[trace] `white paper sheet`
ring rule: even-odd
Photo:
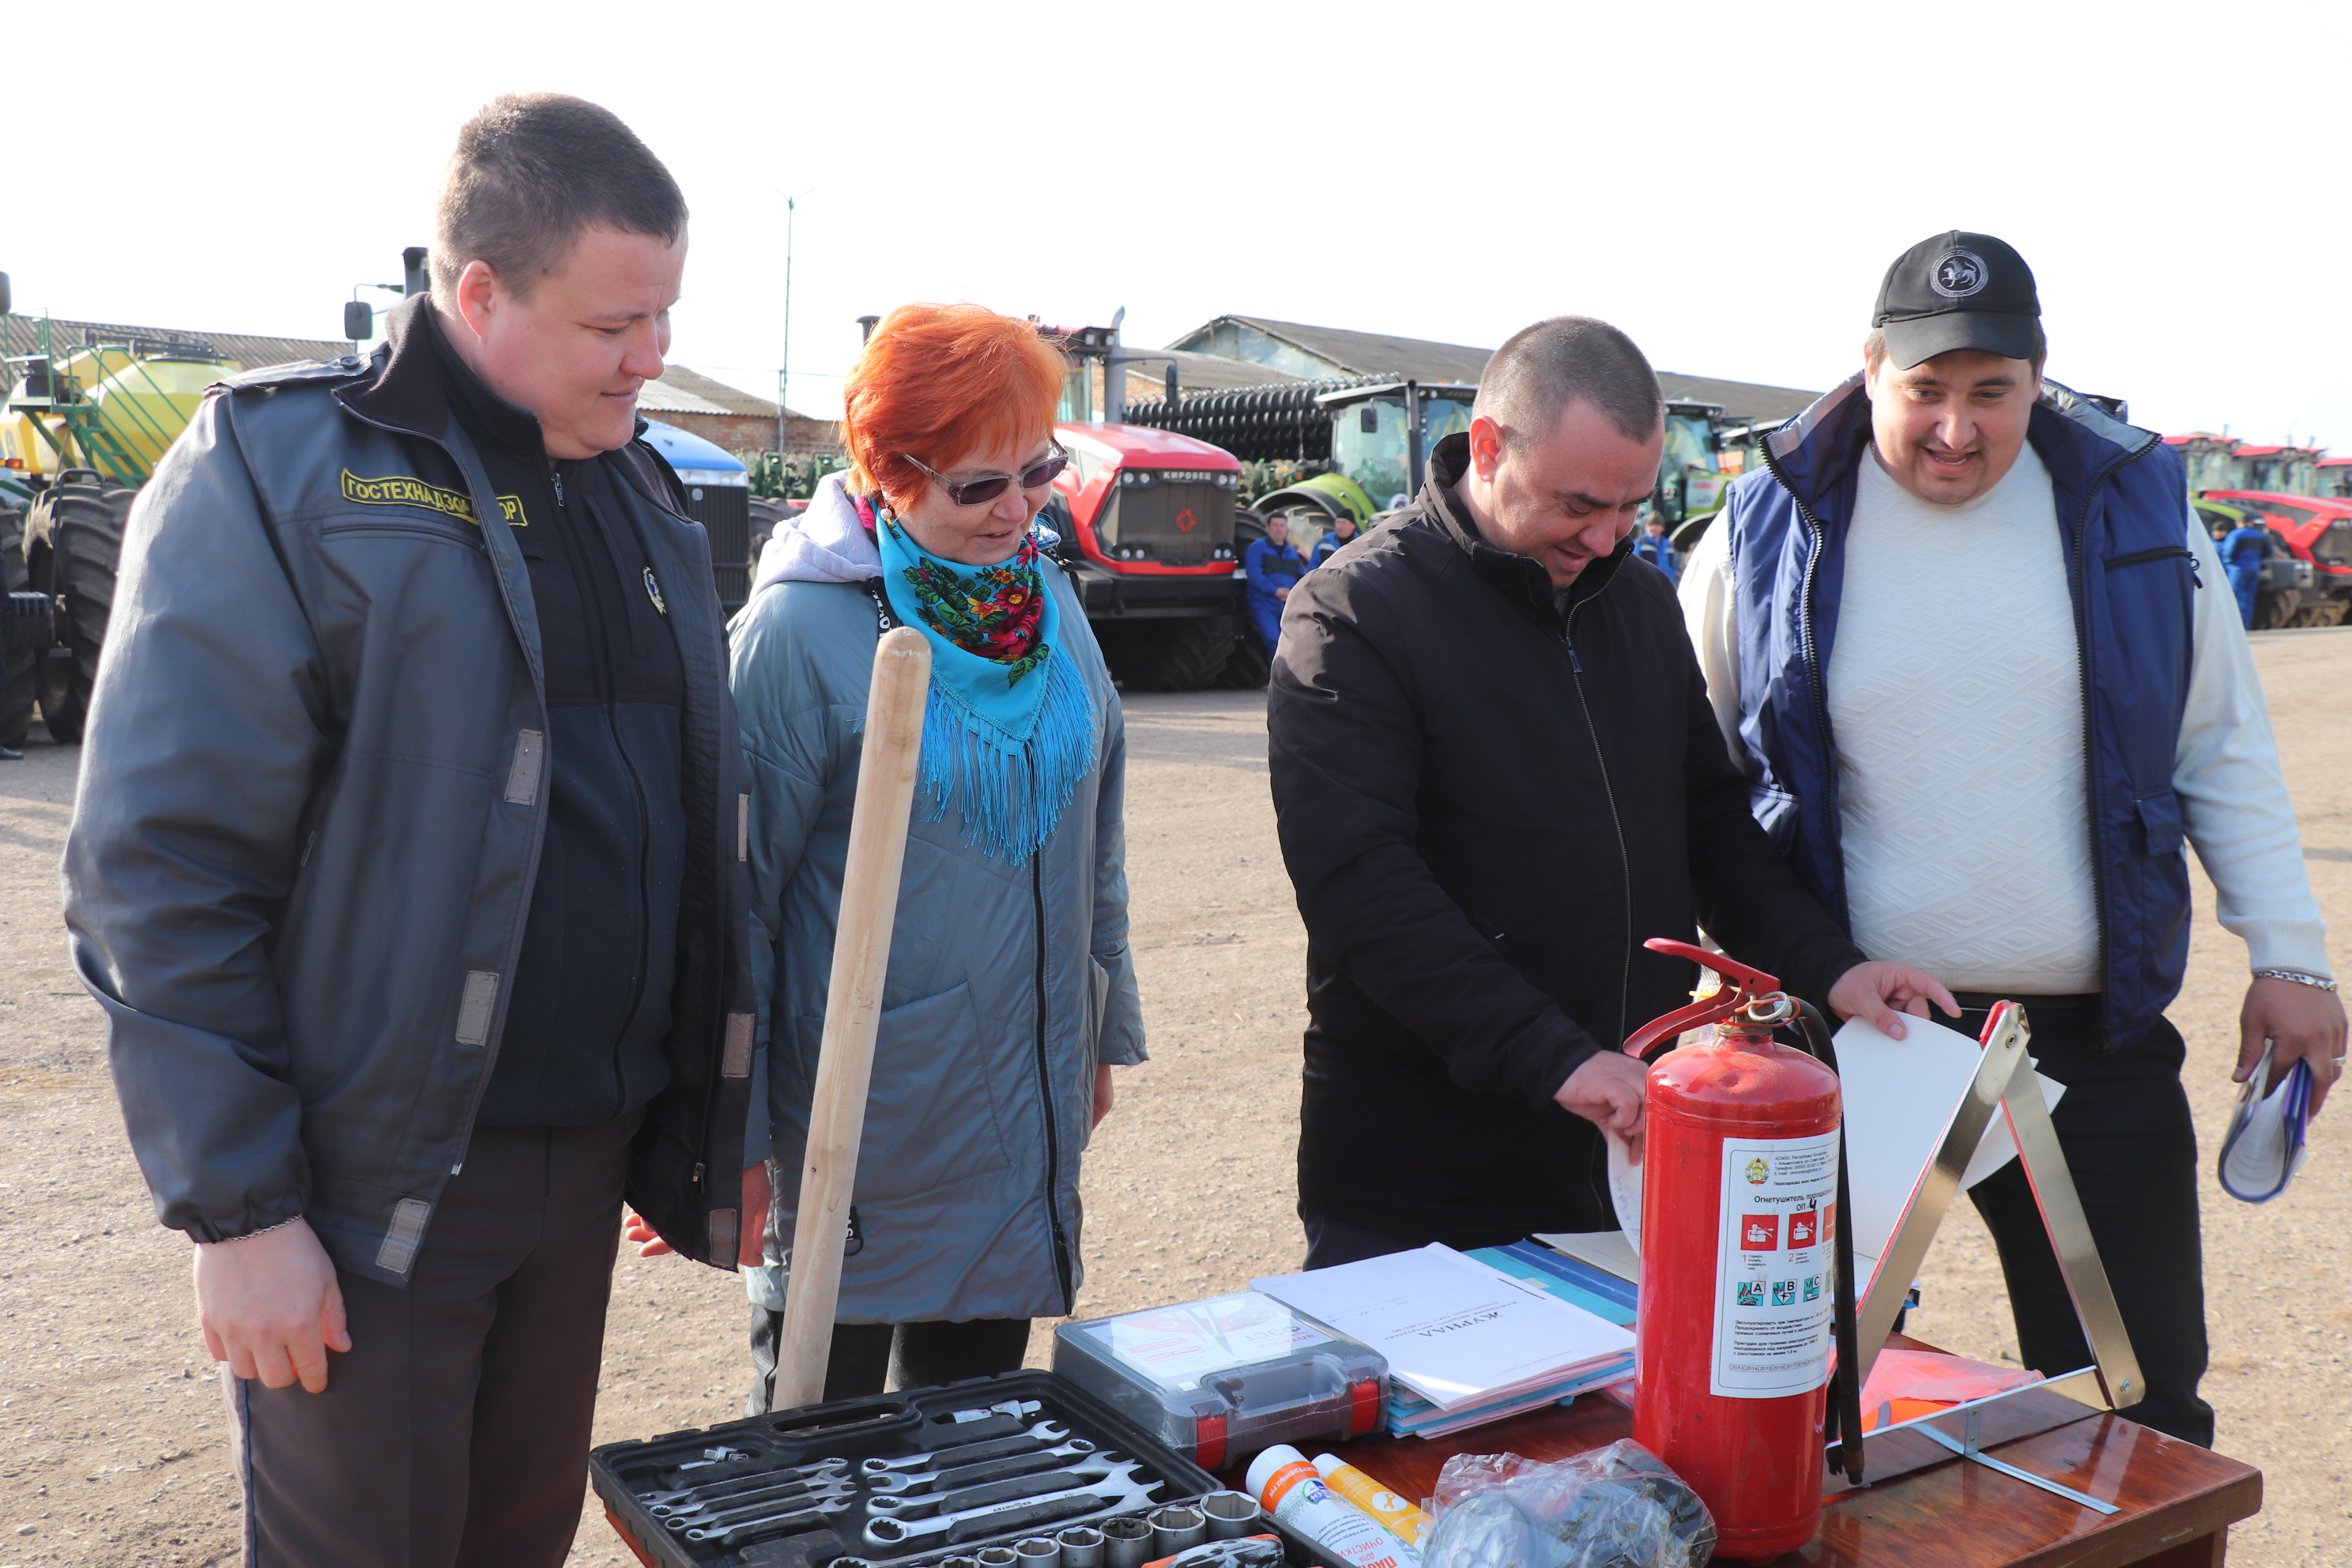
[[[1983,1058],[1977,1040],[1929,1019],[1905,1018],[1906,1038],[1895,1041],[1864,1018],[1847,1020],[1834,1037],[1843,1096],[1852,1232],[1858,1294],[1866,1290],[1876,1266]],[[2006,1117],[1996,1110],[1963,1177],[1964,1190],[2016,1156]],[[2046,1105],[2055,1107],[2063,1087],[2037,1074]]]
[[[1589,1363],[1623,1354],[1633,1348],[1632,1332],[1546,1294],[1535,1293],[1508,1276],[1439,1244],[1424,1248],[1294,1275],[1254,1279],[1251,1287],[1336,1331],[1370,1345],[1388,1358],[1391,1376],[1442,1410],[1559,1379]]]
[[[1982,1058],[1978,1041],[1932,1020],[1906,1017],[1906,1038],[1897,1042],[1862,1018],[1848,1021],[1834,1037],[1842,1076],[1858,1292],[1866,1290],[1892,1233]],[[1537,1240],[1628,1280],[1638,1280],[1642,1167],[1631,1165],[1621,1145],[1609,1140],[1609,1173],[1612,1200],[1627,1228],[1619,1232],[1538,1236]],[[2016,1148],[2006,1117],[1997,1110],[1962,1178],[1964,1191],[2015,1158]],[[2046,1107],[2056,1108],[2064,1086],[2037,1073]]]
[[[1533,1240],[1626,1281],[1639,1283],[1639,1253],[1628,1232],[1622,1231],[1534,1235]]]

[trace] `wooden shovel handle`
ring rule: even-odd
[[[918,765],[930,668],[929,646],[919,632],[903,626],[882,634],[875,657],[819,1059],[815,1075],[772,1408],[783,1409],[819,1402],[824,1386],[845,1247]]]

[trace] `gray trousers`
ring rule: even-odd
[[[460,1173],[447,1184],[405,1290],[338,1271],[354,1348],[331,1359],[328,1388],[320,1394],[230,1379],[247,1509],[247,1562],[254,1568],[556,1568],[566,1559],[580,1515],[628,1143],[639,1116],[594,1129],[477,1129]]]

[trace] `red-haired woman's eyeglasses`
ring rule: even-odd
[[[898,454],[944,489],[954,505],[961,507],[987,504],[1003,494],[1007,485],[1017,483],[1024,490],[1048,485],[1068,465],[1068,454],[1055,444],[1053,455],[1015,475],[1003,474],[960,482],[950,480],[907,453]]]

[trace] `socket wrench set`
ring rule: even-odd
[[[939,1387],[827,1404],[593,1450],[590,1477],[613,1525],[648,1568],[1136,1568],[1183,1555],[1176,1568],[1341,1568],[1255,1505],[1077,1386],[1049,1373],[1022,1372]]]

